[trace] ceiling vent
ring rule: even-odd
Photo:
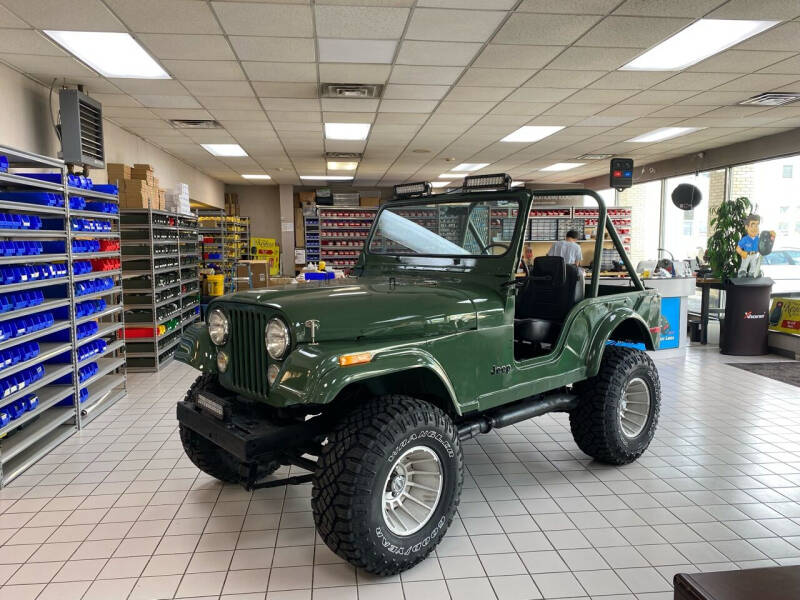
[[[222,127],[219,122],[215,120],[195,119],[170,119],[169,122],[174,128],[181,129],[218,129]]]
[[[95,168],[105,168],[103,133],[102,108],[100,103],[86,95],[76,89],[60,89],[59,94],[59,110],[61,119],[60,132],[63,159],[67,164],[82,165]]]
[[[325,158],[329,160],[359,160],[363,157],[362,153],[352,152],[325,152]]]
[[[772,106],[779,106],[795,102],[800,100],[800,93],[772,92],[766,92],[750,98],[739,103],[741,105]]]
[[[383,90],[383,85],[379,84],[357,84],[335,83],[322,83],[320,86],[320,96],[323,98],[352,98],[361,99],[380,98]]]
[[[611,158],[614,154],[593,153],[589,153],[576,157],[576,160],[601,160]]]

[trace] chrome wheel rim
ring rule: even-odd
[[[398,536],[408,536],[418,531],[430,520],[438,505],[443,485],[443,471],[438,455],[427,446],[416,446],[404,452],[392,465],[382,489],[382,511],[384,523],[391,532]]]
[[[642,378],[634,378],[628,383],[620,403],[619,412],[619,418],[620,426],[625,437],[630,439],[636,437],[642,433],[648,421],[651,407],[650,389]]]

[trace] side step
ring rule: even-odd
[[[578,403],[578,395],[559,392],[547,395],[532,397],[504,406],[496,407],[485,412],[476,417],[468,419],[458,424],[458,431],[460,440],[467,440],[479,434],[487,433],[493,429],[505,427],[525,420],[551,412],[566,412],[575,408]]]

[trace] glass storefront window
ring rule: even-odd
[[[666,186],[662,247],[677,260],[690,259],[703,256],[706,246],[708,237],[709,211],[713,173],[705,172],[697,175],[689,175],[667,179]],[[681,210],[673,204],[671,197],[674,190],[679,184],[691,184],[699,189],[702,197],[699,205],[692,210],[688,211]],[[724,187],[724,171],[718,171],[720,182]]]
[[[662,183],[660,180],[638,184],[617,194],[617,206],[632,207],[630,258],[635,267],[640,261],[654,260],[658,259],[658,254],[661,220],[661,201]]]

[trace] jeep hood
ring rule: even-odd
[[[476,305],[486,301],[486,293],[469,292],[454,284],[430,283],[390,283],[384,278],[380,283],[361,279],[339,284],[302,284],[259,290],[249,290],[228,295],[214,301],[214,305],[246,304],[259,306],[266,310],[279,312],[286,317],[298,341],[312,341],[305,325],[306,320],[318,320],[319,324],[315,338],[316,342],[342,340],[441,336],[477,328]]]

